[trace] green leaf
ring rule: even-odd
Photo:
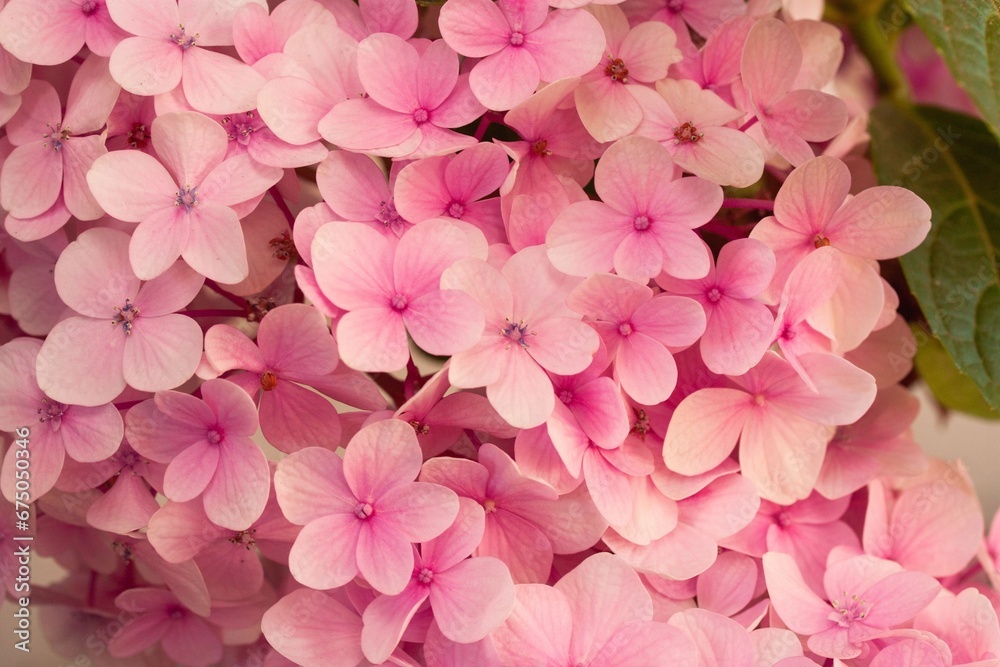
[[[1000,419],[1000,411],[989,406],[976,386],[968,376],[961,373],[941,343],[919,327],[914,326],[914,332],[918,345],[914,363],[919,374],[941,404],[947,408],[987,419]]]
[[[1000,0],[906,0],[906,6],[919,26],[942,54],[955,79],[968,93],[996,136],[1000,138]]]
[[[970,377],[990,405],[1000,408],[1000,270],[997,263],[1000,229],[1000,146],[982,122],[959,113],[931,107],[913,107],[903,103],[882,101],[871,115],[872,157],[880,182],[909,188],[926,201],[933,211],[931,230],[922,245],[901,259],[908,284],[917,298],[931,328],[962,372]]]

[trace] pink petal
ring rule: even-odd
[[[624,391],[634,400],[645,405],[655,405],[667,399],[673,391],[677,381],[677,367],[672,355],[660,342],[640,332],[635,332],[621,340],[615,361],[615,371]]]
[[[388,301],[395,292],[392,280],[391,264],[393,251],[384,237],[369,227],[355,223],[334,222],[323,226],[316,234],[312,246],[314,263],[317,267],[316,278],[325,295],[338,306],[353,311],[378,305],[384,309],[388,307]],[[398,357],[399,351],[394,349],[394,355]]]
[[[347,664],[358,664],[363,658],[361,644],[362,622],[357,614],[326,594],[308,589],[298,589],[287,595],[267,610],[261,620],[261,629],[269,644],[285,657],[298,663],[312,667],[324,664],[330,655],[336,655]],[[300,618],[300,611],[305,608],[311,609],[310,613]]]
[[[422,106],[418,91],[418,69],[421,58],[416,49],[400,37],[387,33],[376,33],[361,41],[358,47],[358,72],[362,83],[371,98],[380,105],[398,113],[410,114]],[[436,104],[428,108],[433,109]]]
[[[409,542],[426,542],[441,535],[454,521],[459,509],[459,499],[451,489],[435,484],[420,482],[415,482],[398,486],[386,492],[376,506],[376,511],[379,515],[379,530],[390,531],[404,538]]]
[[[482,639],[501,625],[512,611],[515,601],[515,588],[507,567],[499,560],[487,557],[467,559],[444,572],[436,573],[430,591],[430,602],[437,623],[445,637],[460,643],[470,643]]]
[[[410,114],[403,114],[386,108],[369,99],[349,99],[338,104],[320,121],[318,129],[323,138],[345,150],[362,151],[387,157],[396,157],[406,155],[411,152],[419,145],[421,138],[417,125]]]
[[[202,494],[211,481],[219,462],[220,452],[218,447],[203,440],[189,447],[176,456],[168,465],[164,478],[164,494],[171,500],[178,502],[183,502],[191,500]]]
[[[570,644],[573,627],[572,609],[566,596],[555,588],[540,584],[516,585],[514,608],[502,625],[492,635],[502,664],[532,664],[565,665],[570,658]]]
[[[775,264],[774,253],[765,245],[752,239],[738,239],[724,245],[720,252],[717,267],[717,280],[720,286],[725,286],[725,295],[740,299],[753,298],[761,294],[767,287],[774,272]]]
[[[752,405],[751,398],[741,391],[727,388],[711,388],[697,391],[684,399],[675,411],[666,435],[663,452],[664,460],[669,469],[687,475],[707,472],[723,461],[731,453],[741,432]]]
[[[837,212],[826,229],[832,243],[841,250],[857,256],[872,259],[887,259],[903,255],[918,245],[926,236],[930,228],[930,209],[924,201],[908,190],[891,186],[882,186],[864,190],[849,201]]]
[[[161,35],[156,38],[144,36],[128,37],[118,44],[111,55],[109,66],[113,78],[127,91],[137,95],[148,96],[170,92],[176,88],[181,81],[183,53],[179,46]]]
[[[0,205],[12,215],[19,218],[31,218],[40,215],[49,209],[58,199],[63,179],[63,160],[60,154],[42,141],[35,141],[15,148],[5,160],[0,175]]]
[[[139,151],[117,151],[103,156],[95,160],[87,175],[87,182],[97,202],[111,215],[126,222],[139,222],[164,209],[173,211],[177,189],[177,185],[164,167],[152,157]]]
[[[439,29],[447,44],[457,52],[469,57],[483,57],[498,52],[508,44],[507,36],[511,29],[507,20],[495,4],[486,0],[457,0],[451,5],[442,8],[439,20]]]
[[[129,247],[129,256],[137,276],[145,280],[154,279],[162,275],[178,260],[188,241],[190,234],[190,218],[181,207],[162,208],[146,217],[134,230]]]
[[[430,592],[428,587],[411,580],[404,590],[396,595],[383,595],[376,598],[365,608],[363,617],[364,625],[361,634],[361,646],[366,658],[374,664],[383,664],[393,652],[410,622]]]
[[[127,258],[128,236],[119,231],[100,227],[83,233],[63,251],[55,269],[55,283],[61,299],[74,310],[88,316],[104,319],[115,312],[114,308],[123,306],[125,299],[136,296],[140,283],[130,269]]]
[[[316,448],[308,448],[290,455],[279,462],[274,479],[275,493],[283,514],[294,524],[305,525],[326,515],[337,513],[348,514],[357,502],[346,483],[343,473],[343,465],[340,457],[331,450]]]
[[[348,444],[344,458],[344,476],[356,497],[378,499],[390,489],[413,481],[419,473],[422,461],[422,457],[413,429],[407,424],[393,419],[373,424],[361,430]]]
[[[120,330],[109,327],[107,318],[100,320],[81,317],[70,317],[60,322],[51,330],[37,357],[36,368],[39,387],[52,399],[63,403],[90,406],[102,405],[111,401],[126,387],[123,372],[123,358],[126,338]]]
[[[291,453],[306,447],[317,447],[334,448],[341,443],[341,424],[336,408],[324,397],[293,382],[280,379],[274,389],[263,394],[260,401],[260,420],[262,432],[267,441],[283,452]]]
[[[527,352],[535,362],[550,372],[563,375],[570,375],[581,372],[589,365],[599,345],[599,338],[596,332],[588,325],[577,320],[561,317],[556,317],[531,324],[533,333],[527,345]]]
[[[799,634],[811,635],[823,632],[835,624],[828,618],[833,609],[810,589],[802,578],[792,557],[786,554],[772,552],[764,555],[763,560],[764,573],[770,598],[775,610],[790,629]]]
[[[402,592],[411,578],[414,566],[414,550],[412,544],[396,531],[393,526],[384,526],[377,520],[360,522],[361,528],[358,538],[356,555],[358,568],[361,574],[373,589],[385,595],[396,595]]]
[[[295,580],[314,589],[325,590],[342,586],[353,579],[359,573],[355,554],[363,523],[352,513],[324,515],[308,523],[299,534],[289,553],[289,569]]]
[[[330,100],[312,81],[289,76],[270,80],[261,89],[258,95],[257,109],[264,121],[277,137],[291,144],[300,146],[322,138],[317,128],[320,121],[330,110]]]
[[[217,525],[238,531],[246,529],[262,515],[270,487],[270,478],[267,460],[262,450],[248,438],[227,436],[220,445],[219,463],[214,475],[204,492],[205,511],[211,521]]]
[[[150,495],[150,488],[141,477],[130,474],[121,474],[110,489],[87,509],[86,518],[88,524],[100,530],[124,534],[145,528],[159,507],[154,497]]]
[[[788,91],[799,70],[802,60],[802,50],[790,29],[782,22],[776,19],[765,19],[757,22],[750,31],[744,48],[741,69],[743,80],[755,103],[758,107],[772,104]]]
[[[340,319],[337,325],[337,336],[340,354],[343,362],[353,369],[370,372],[390,372],[403,368],[409,357],[409,352],[403,320],[400,314],[387,306],[365,308],[345,313]]]
[[[493,364],[498,365],[502,368],[501,375],[498,381],[487,386],[487,397],[500,415],[511,425],[518,428],[529,428],[539,425],[545,421],[551,413],[554,406],[554,397],[549,379],[541,368],[523,349],[515,348],[503,353],[503,358],[498,360],[494,355]]]
[[[184,52],[182,81],[184,93],[193,108],[205,113],[222,114],[248,111],[255,108],[257,94],[265,82],[265,78],[249,66],[229,56],[193,46]]]
[[[488,108],[498,110],[506,110],[529,98],[537,87],[540,79],[539,68],[533,55],[525,48],[507,46],[498,52],[488,56],[475,65],[470,74],[469,83],[477,99]]]
[[[125,380],[135,389],[153,392],[176,387],[192,377],[201,359],[202,333],[200,326],[191,318],[176,313],[154,318],[144,319],[140,316],[133,324],[133,329],[125,341],[123,367]]]
[[[190,215],[189,232],[182,256],[189,266],[209,278],[225,284],[232,284],[242,281],[248,274],[249,270],[243,233],[236,213],[229,207],[208,203],[192,209]]]
[[[468,498],[459,498],[458,513],[453,522],[444,532],[437,537],[424,543],[421,548],[421,559],[424,566],[437,573],[441,573],[452,568],[472,554],[479,545],[485,528],[485,511],[476,501]]]
[[[229,206],[233,206],[257,197],[279,181],[284,172],[278,167],[266,166],[252,159],[250,155],[245,154],[229,158],[213,168],[204,178],[199,188],[199,196],[212,202]]]
[[[158,116],[153,122],[151,130],[153,146],[160,159],[176,180],[177,184],[193,187],[199,186],[209,172],[222,162],[227,152],[228,140],[226,133],[221,124],[201,114],[193,112],[173,112]]]
[[[144,283],[133,301],[141,310],[144,316],[157,316],[173,313],[188,305],[197,295],[203,286],[204,278],[182,262],[176,262],[158,277]]]
[[[597,20],[585,11],[557,10],[548,13],[543,24],[536,30],[524,36],[523,50],[529,52],[536,62],[541,79],[549,82],[564,78],[583,75],[597,65],[604,53],[605,45],[604,32]]]
[[[759,362],[771,342],[774,325],[773,316],[765,304],[755,301],[724,298],[717,302],[700,343],[702,357],[707,367],[714,373],[735,376],[742,375]]]
[[[409,304],[403,316],[403,321],[417,346],[432,355],[449,355],[464,351],[472,347],[480,338],[485,324],[479,306],[473,299],[463,292],[455,290],[441,290],[424,294]]]
[[[556,268],[571,275],[586,276],[597,272],[608,271],[612,268],[614,253],[631,228],[631,218],[621,215],[602,202],[581,202],[572,204],[557,217],[546,236],[549,259]]]
[[[81,49],[85,41],[87,21],[76,3],[69,1],[49,4],[43,12],[29,0],[14,0],[6,5],[0,19],[0,32],[4,33],[3,47],[20,60],[40,65],[57,65],[68,60]]]

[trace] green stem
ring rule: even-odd
[[[876,15],[864,15],[855,19],[849,27],[855,42],[872,66],[878,85],[878,91],[881,96],[892,98],[899,102],[906,102],[909,98],[909,86],[903,73],[896,62],[892,45],[883,30],[879,27]]]

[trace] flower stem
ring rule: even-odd
[[[416,389],[416,385],[421,378],[420,373],[411,357],[407,362],[407,373],[403,383],[403,394],[405,399],[408,400],[414,395]]]
[[[205,279],[205,286],[227,299],[245,311],[247,307],[247,303],[246,300],[226,290],[219,285],[213,279]]]
[[[280,193],[277,186],[272,186],[268,191],[278,207],[284,215],[290,227],[294,227],[295,217],[290,210],[284,198]]]
[[[774,203],[772,200],[762,199],[734,198],[725,198],[721,207],[727,208],[751,209],[773,211],[774,207]]]
[[[179,314],[194,318],[199,317],[246,317],[246,310],[226,309],[203,309],[201,310],[194,310],[180,311]]]

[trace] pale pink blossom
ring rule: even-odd
[[[293,546],[289,556],[290,571],[299,582],[316,589],[329,589],[344,585],[360,573],[375,590],[387,595],[396,595],[403,591],[411,577],[414,564],[413,543],[429,541],[443,532],[453,523],[458,511],[458,498],[454,492],[440,485],[413,481],[419,473],[422,457],[412,427],[397,420],[384,420],[365,427],[349,442],[343,459],[329,449],[309,448],[293,453],[280,462],[275,477],[275,488],[279,504],[286,517],[293,523],[304,526]]]
[[[595,188],[602,201],[586,201],[572,204],[559,215],[546,236],[549,259],[556,268],[571,275],[585,276],[614,268],[618,275],[644,284],[662,271],[677,278],[696,279],[704,277],[710,269],[709,255],[694,229],[708,222],[722,206],[722,192],[720,186],[696,177],[675,179],[675,167],[668,151],[652,140],[642,137],[627,137],[616,143],[604,153],[595,171]]]
[[[498,4],[485,0],[454,0],[442,8],[438,26],[446,42],[459,54],[473,58],[483,58],[472,69],[469,80],[473,93],[488,109],[507,110],[528,98],[536,89],[540,81],[552,82],[563,78],[579,76],[592,69],[601,59],[605,44],[603,31],[595,17],[579,9],[557,10],[550,12],[546,0],[501,0]]]
[[[116,605],[129,614],[130,618],[108,644],[107,649],[114,658],[123,659],[136,655],[156,644],[160,644],[166,655],[178,664],[193,667],[207,667],[218,662],[223,655],[223,645],[217,629],[186,606],[171,592],[161,589],[138,587],[126,590],[115,599]]]
[[[193,299],[202,286],[203,278],[182,263],[175,263],[155,279],[143,282],[134,274],[128,259],[129,237],[122,232],[106,228],[95,228],[84,232],[64,250],[55,266],[55,282],[60,298],[79,315],[68,317],[55,325],[39,351],[36,366],[39,387],[51,399],[60,403],[96,406],[111,402],[127,385],[142,391],[157,391],[178,386],[193,375],[201,357],[202,330],[192,318],[176,313]]]
[[[45,3],[43,10],[35,0],[10,0],[0,13],[0,45],[20,60],[40,65],[55,65],[65,62],[77,54],[85,44],[92,53],[103,57],[110,56],[116,44],[127,35],[112,21],[105,0],[57,0]]]

